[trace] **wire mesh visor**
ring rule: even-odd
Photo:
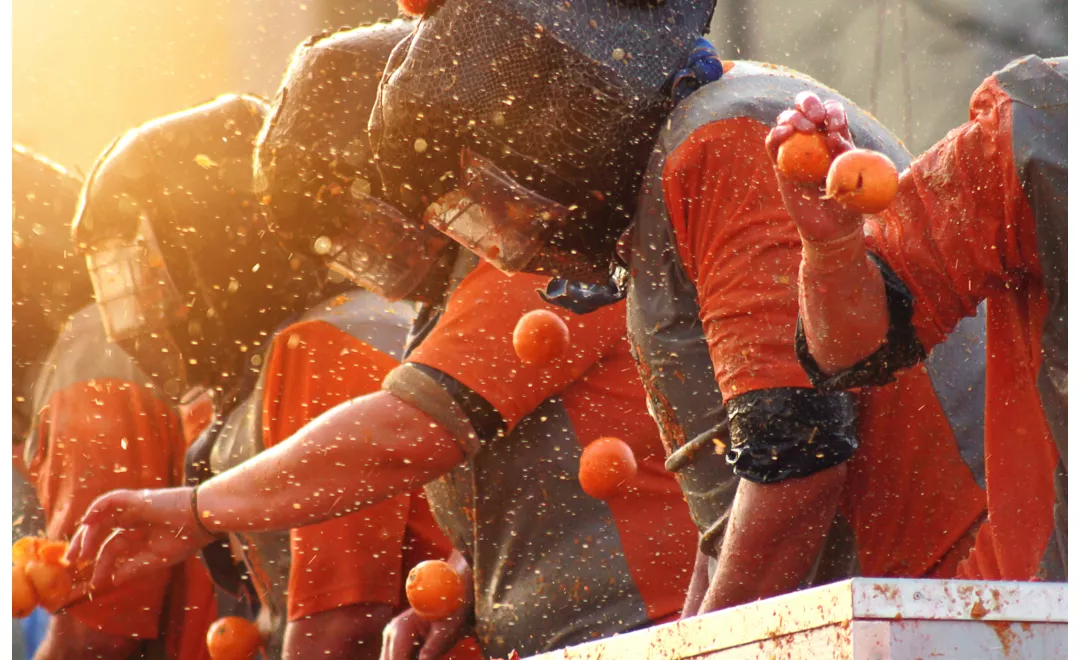
[[[508,273],[521,272],[539,251],[550,232],[565,225],[571,209],[526,189],[487,159],[465,149],[463,155],[462,186],[440,197],[426,209],[424,218],[426,222],[503,271]]]
[[[349,221],[342,232],[333,237],[325,236],[317,238],[312,250],[327,260],[329,268],[363,288],[392,301],[404,299],[419,286],[450,240],[430,228],[411,223],[394,207],[369,195],[353,191],[348,209]]]
[[[162,329],[184,318],[187,311],[170,276],[161,252],[144,218],[138,233],[131,239],[109,238],[90,247],[86,257],[90,278],[108,337],[115,342],[119,342]]]

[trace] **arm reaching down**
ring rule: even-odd
[[[805,477],[767,485],[743,479],[736,495],[727,533],[724,537],[716,573],[698,612],[705,613],[796,590],[813,567],[835,515],[847,470],[846,462]]]
[[[349,514],[403,492],[407,492],[448,471],[465,458],[464,451],[449,433],[420,411],[385,392],[377,392],[335,407],[277,446],[201,485],[197,495],[198,522],[193,515],[195,500],[190,488],[113,492],[97,500],[87,512],[69,550],[69,559],[97,559],[93,581],[95,588],[122,583],[156,567],[174,564],[197,551],[217,534],[279,530],[305,526]],[[306,460],[313,453],[322,457],[318,462]]]

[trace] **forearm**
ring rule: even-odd
[[[289,623],[286,629],[283,655],[286,660],[301,660],[314,657],[335,658],[352,658],[356,660],[375,660],[379,657],[383,628],[393,619],[394,611],[392,605],[380,604],[358,603],[318,613]]]
[[[263,531],[301,527],[346,515],[415,488],[450,470],[464,458],[463,452],[449,434],[424,413],[383,391],[339,405],[320,416],[287,440],[244,463],[206,482],[198,490],[199,519],[214,533]]]
[[[34,656],[35,660],[58,660],[76,658],[100,658],[106,660],[112,659],[121,660],[135,653],[141,642],[137,639],[117,636],[98,631],[83,624],[67,613],[56,613],[51,620],[46,636]]]
[[[679,618],[689,618],[698,614],[706,592],[709,586],[708,566],[709,562],[709,557],[699,550],[696,553],[696,557],[682,612]]]
[[[808,574],[821,550],[826,534],[835,515],[841,490],[846,478],[846,464],[842,464],[806,477],[768,485],[757,484],[744,479],[741,483],[734,502],[732,514],[722,546],[719,565],[700,608],[701,614],[789,592],[797,588]]]
[[[803,240],[799,304],[801,317],[808,348],[822,372],[829,376],[853,366],[873,353],[885,340],[890,325],[884,282],[878,269],[869,259],[862,232],[859,228],[853,234],[828,242]]]

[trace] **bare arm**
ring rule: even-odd
[[[719,565],[699,611],[705,613],[789,592],[797,588],[813,567],[836,511],[847,468],[843,463],[807,477],[767,485],[757,484],[744,479],[741,483],[734,502],[732,514],[722,545]]]
[[[60,612],[51,618],[46,636],[34,656],[35,660],[60,660],[78,658],[90,658],[108,660],[124,660],[137,651],[141,640],[113,635],[93,629],[80,622],[71,614]]]
[[[412,489],[450,470],[464,459],[464,453],[449,433],[420,411],[385,392],[376,392],[331,409],[285,441],[243,464],[206,482],[198,489],[198,507],[201,524],[214,533],[280,530],[300,527],[343,516]],[[189,487],[138,491],[116,491],[98,499],[88,510],[68,552],[69,559],[96,559],[93,582],[97,589],[124,582],[152,570],[180,562],[213,539],[194,520]],[[312,454],[320,456],[318,461],[307,460]]]
[[[349,514],[404,492],[408,492],[450,470],[465,457],[454,439],[427,415],[386,392],[378,392],[347,402],[327,411],[284,442],[201,485],[197,496],[202,523],[213,532],[252,532],[301,527]],[[318,460],[308,460],[308,456],[318,456]]]

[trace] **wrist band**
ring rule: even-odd
[[[212,536],[219,536],[208,529],[200,519],[198,507],[198,491],[199,487],[198,485],[191,488],[191,501],[190,499],[191,511],[193,516],[199,529],[206,534]]]

